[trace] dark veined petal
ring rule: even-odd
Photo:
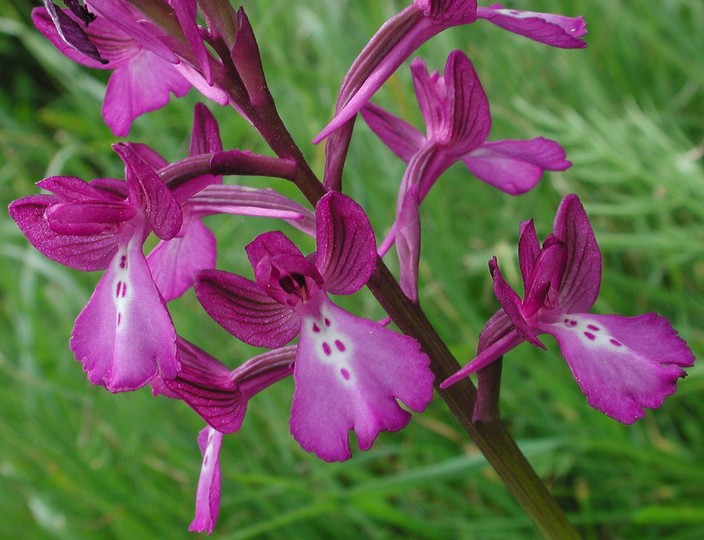
[[[113,147],[125,164],[126,176],[129,189],[129,198],[131,203],[144,209],[151,228],[158,237],[165,240],[172,238],[178,233],[181,227],[183,218],[181,208],[167,187],[152,168],[145,162],[127,145],[118,143]]]
[[[255,270],[262,259],[285,255],[298,256],[304,257],[293,242],[283,233],[279,231],[273,231],[259,235],[245,247],[251,265]]]
[[[667,396],[675,392],[677,379],[686,375],[683,367],[693,366],[694,357],[687,345],[677,334],[666,319],[653,313],[633,317],[569,313],[552,324],[544,323],[541,328],[556,338],[578,384],[586,396],[590,405],[618,421],[629,424],[644,416],[644,407],[653,408],[659,407]]]
[[[94,63],[97,67],[108,63],[108,60],[101,57],[100,52],[80,24],[63,10],[59,9],[49,0],[44,0],[45,9],[35,8],[32,13],[33,22],[38,29],[53,42],[55,46],[65,54],[71,50],[75,51],[77,57],[83,59],[85,63]]]
[[[33,195],[12,202],[9,207],[9,214],[32,245],[43,254],[53,260],[68,267],[83,271],[89,271],[102,270],[108,267],[118,249],[118,245],[115,235],[108,232],[94,235],[59,234],[50,228],[45,216],[46,209],[57,202],[57,197],[50,195]]]
[[[519,230],[519,239],[518,246],[519,264],[523,280],[524,291],[527,291],[530,286],[529,280],[533,272],[534,266],[540,254],[540,245],[535,228],[533,219],[521,223]]]
[[[538,338],[535,331],[524,317],[522,310],[522,302],[520,298],[505,280],[499,268],[496,258],[494,257],[489,262],[489,266],[493,281],[494,292],[504,311],[508,316],[516,329],[523,339],[541,348],[545,348]]]
[[[126,186],[125,182],[117,179],[97,179],[90,182],[86,182],[79,178],[67,176],[52,176],[37,182],[37,186],[55,194],[60,201],[67,202],[116,202],[123,201],[127,198],[119,193],[119,187]]]
[[[587,312],[593,305],[598,297],[601,281],[601,254],[588,218],[579,198],[573,194],[569,194],[563,199],[557,212],[552,233],[567,245],[567,255],[566,266],[559,294],[559,305],[562,310],[568,313],[575,312]]]
[[[204,270],[197,274],[195,284],[196,295],[207,313],[230,333],[250,345],[273,348],[280,347],[286,344],[298,334],[300,327],[299,318],[290,308],[279,303],[263,292],[257,283],[240,276],[217,270]]]
[[[50,205],[45,212],[45,217],[50,229],[59,234],[84,236],[105,233],[115,233],[119,228],[120,224],[130,219],[136,215],[137,211],[135,207],[125,202],[81,202],[79,203],[58,203]]]
[[[357,291],[367,283],[376,263],[376,243],[373,231],[364,210],[352,199],[337,192],[330,192],[321,198],[316,207],[317,230],[316,235],[317,247],[316,264],[324,280],[326,290],[334,294],[350,294]]]
[[[239,430],[244,419],[248,401],[252,396],[280,380],[292,374],[296,347],[292,346],[275,349],[249,359],[233,371],[215,358],[179,336],[177,343],[181,368],[175,379],[163,379],[156,377],[151,384],[155,395],[163,394],[171,398],[183,400],[212,427],[223,433],[231,433]]]
[[[291,414],[291,433],[303,448],[326,461],[340,461],[350,458],[349,430],[356,432],[359,447],[363,450],[369,449],[380,431],[398,431],[409,422],[411,414],[399,406],[399,400],[412,410],[423,411],[433,396],[433,375],[429,367],[429,358],[421,350],[417,340],[389,330],[377,323],[356,317],[326,300],[318,314],[303,317],[294,370],[295,389]]]

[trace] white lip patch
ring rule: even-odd
[[[353,352],[353,343],[346,335],[340,332],[338,324],[326,309],[322,309],[319,317],[307,317],[303,323],[303,331],[307,333],[313,344],[312,348],[316,358],[321,364],[332,367],[335,371],[337,378],[342,384],[349,385],[354,384],[354,374],[349,361]]]
[[[575,315],[570,314],[563,317],[561,321],[552,325],[562,327],[574,333],[585,347],[594,348],[607,348],[614,352],[621,352],[625,353],[628,349],[622,342],[612,336],[607,330],[602,323]]]

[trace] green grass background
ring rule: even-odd
[[[419,51],[431,68],[442,68],[448,51],[459,47],[473,59],[490,99],[494,122],[490,139],[548,136],[562,142],[575,166],[567,172],[547,175],[533,192],[513,199],[471,178],[460,166],[447,171],[423,206],[422,305],[460,361],[470,360],[482,322],[497,308],[485,262],[497,254],[509,282],[519,285],[515,247],[519,222],[534,216],[540,236],[550,231],[555,208],[565,193],[576,192],[585,204],[604,255],[604,281],[595,312],[631,315],[654,310],[668,317],[700,357],[704,349],[702,294],[704,287],[704,3],[687,0],[536,0],[508,2],[511,7],[585,16],[589,23],[587,50],[554,50],[481,22],[442,33]],[[0,227],[0,538],[187,539],[201,457],[194,440],[202,421],[182,403],[152,397],[147,389],[115,396],[89,384],[67,346],[74,318],[86,302],[100,275],[78,273],[53,263],[31,248],[4,212]],[[242,432],[225,438],[222,453],[223,489],[221,517],[213,538],[535,538],[537,532],[438,398],[402,432],[381,435],[372,449],[342,464],[326,464],[300,450],[287,432],[292,383],[286,380],[253,399]],[[696,364],[673,397],[633,426],[622,426],[590,408],[552,343],[546,353],[524,344],[505,358],[502,416],[528,457],[585,538],[700,539],[704,531],[704,368]],[[99,119],[105,73],[80,69],[57,53],[28,23],[31,2],[0,0],[0,191],[2,205],[37,191],[33,183],[49,175],[121,176],[121,164],[109,148],[114,139]],[[271,87],[283,117],[316,170],[322,169],[323,151],[308,142],[329,119],[340,80],[353,59],[379,25],[408,3],[370,0],[261,0],[244,2],[261,46]],[[364,206],[381,237],[391,222],[403,165],[359,121],[345,175],[345,190]],[[171,160],[185,155],[192,107],[199,97],[194,93],[136,121],[129,139],[150,144]],[[207,319],[190,293],[172,305],[178,331],[233,367],[252,353]],[[259,232],[283,226],[271,221],[216,216],[209,223],[218,233],[221,269],[248,273],[241,248]],[[420,120],[407,69],[403,67],[374,100],[420,127]],[[254,132],[233,112],[214,106],[226,146],[266,151]],[[359,314],[376,318],[382,313],[364,292],[343,303]],[[290,185],[255,179],[253,184],[273,186],[295,197]]]

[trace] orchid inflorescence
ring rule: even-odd
[[[327,142],[323,181],[318,180],[280,120],[265,79],[257,41],[243,8],[234,11],[227,0],[107,0],[65,1],[65,10],[47,0],[31,14],[35,26],[63,54],[82,65],[111,71],[103,104],[103,118],[116,137],[127,136],[136,117],[166,105],[171,94],[181,98],[192,86],[211,102],[231,107],[255,127],[276,157],[223,147],[215,117],[203,103],[195,106],[189,155],[171,164],[147,145],[121,141],[112,147],[124,163],[125,179],[99,178],[86,182],[73,176],[52,176],[37,183],[45,192],[13,201],[8,211],[33,246],[52,260],[81,271],[105,271],[75,323],[69,345],[91,382],[113,392],[132,391],[149,384],[155,393],[184,401],[208,423],[197,439],[204,458],[191,530],[212,532],[217,519],[221,486],[219,452],[224,435],[240,429],[249,397],[293,374],[294,389],[290,420],[291,434],[302,448],[329,462],[350,459],[349,431],[354,431],[361,451],[370,448],[380,431],[399,431],[431,402],[434,384],[443,396],[472,372],[481,371],[524,340],[544,348],[538,334],[553,335],[590,405],[622,423],[631,423],[644,415],[644,407],[659,408],[695,357],[666,319],[652,313],[636,317],[590,314],[601,285],[601,255],[588,218],[577,195],[567,195],[557,211],[553,231],[540,245],[532,220],[521,223],[518,253],[524,289],[523,300],[504,279],[495,257],[488,264],[500,308],[480,334],[477,357],[462,369],[442,367],[443,346],[435,346],[418,305],[421,203],[446,169],[460,161],[473,176],[514,197],[533,189],[545,171],[562,171],[571,166],[558,142],[541,137],[528,140],[490,140],[491,119],[488,100],[471,60],[461,51],[450,51],[443,72],[430,71],[419,57],[410,62],[411,75],[425,127],[422,131],[374,104],[371,98],[420,46],[447,28],[484,21],[552,47],[583,48],[586,24],[581,18],[506,9],[499,4],[479,8],[474,0],[417,0],[383,24],[355,59],[342,82],[333,119],[313,140]],[[384,240],[378,243],[363,207],[342,192],[342,172],[358,112],[374,133],[408,166],[400,182],[394,222]],[[305,255],[283,231],[261,233],[245,247],[254,280],[216,268],[216,240],[201,218],[216,213],[279,219],[315,239],[316,252]],[[193,286],[205,312],[239,340],[267,350],[232,369],[177,334],[167,304]],[[351,295],[368,284],[390,317],[382,322],[363,319],[338,306],[329,295]],[[271,189],[224,183],[225,175],[274,177],[293,182],[310,202],[312,210]],[[395,247],[399,264],[399,279],[390,278],[382,258]],[[146,256],[144,243],[153,232],[159,241]],[[488,399],[480,377],[477,410]],[[387,327],[392,319],[404,333]],[[477,423],[490,418],[476,413]]]

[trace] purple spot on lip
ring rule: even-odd
[[[328,327],[332,324],[331,323],[329,319],[327,318],[325,318],[324,321],[325,326]]]
[[[118,298],[122,297],[123,298],[126,296],[127,284],[121,281],[118,281],[117,284],[115,297]]]
[[[611,344],[617,347],[621,347],[622,345],[622,343],[615,339],[611,338],[609,341]]]
[[[127,266],[127,259],[125,255],[121,256],[119,265],[121,269],[125,269]]]
[[[344,368],[343,367],[340,371],[341,374],[345,380],[349,380],[350,378],[350,373]]]
[[[345,345],[339,340],[335,340],[334,343],[337,349],[341,352],[345,351],[346,349]]]
[[[323,352],[328,356],[331,354],[331,349],[330,345],[326,342],[323,342],[322,345]]]
[[[563,322],[564,322],[565,325],[569,327],[573,327],[577,325],[577,321],[565,318]]]
[[[583,334],[590,340],[595,340],[596,336],[593,333],[589,332],[584,332]]]
[[[595,331],[599,331],[600,329],[599,327],[592,324],[590,324],[586,327],[590,330]]]
[[[313,323],[313,324],[312,328],[313,332],[318,333],[320,332],[320,329],[316,323]]]

